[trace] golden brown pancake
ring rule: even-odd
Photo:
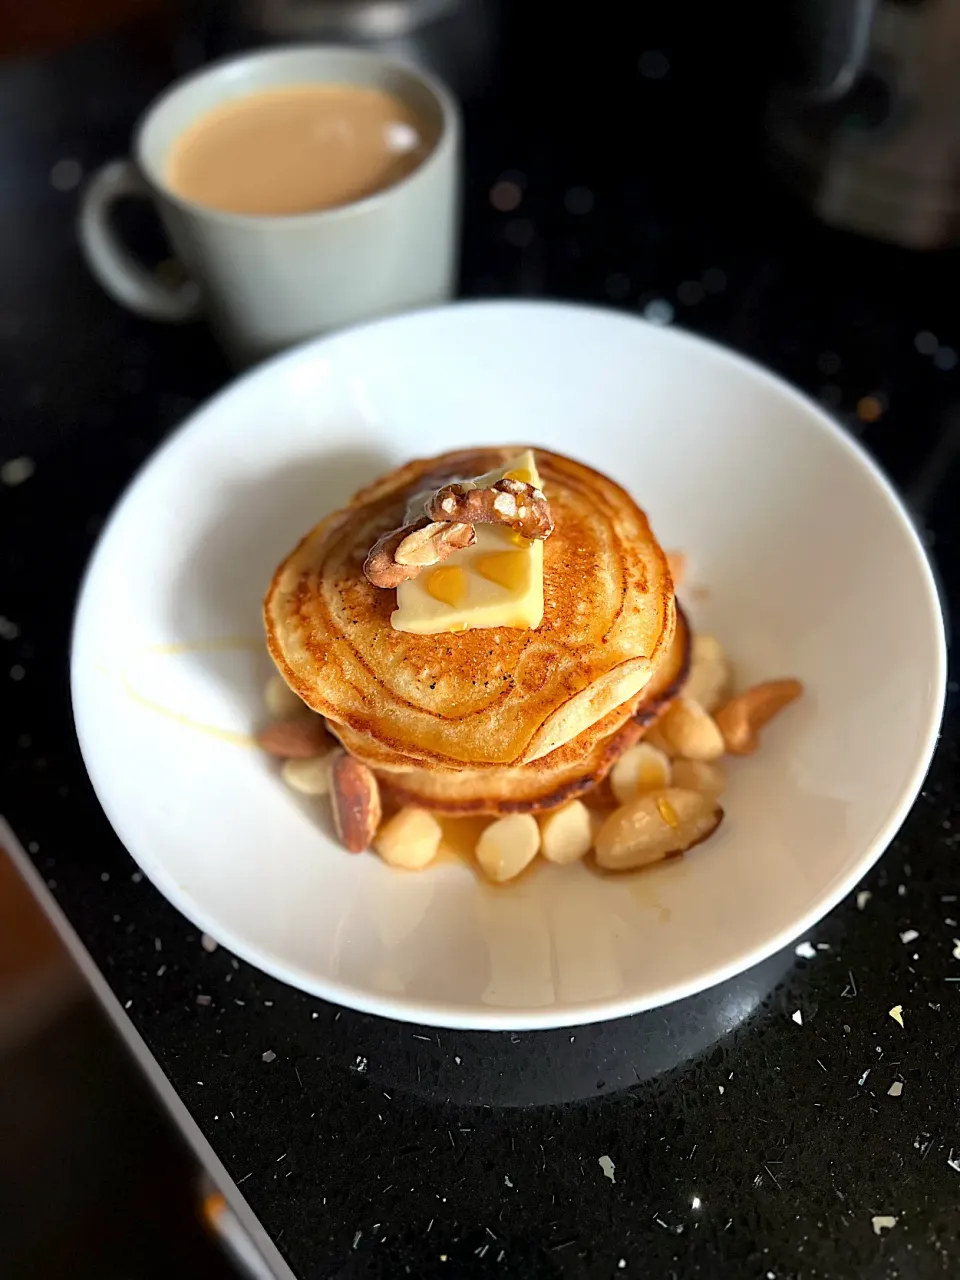
[[[688,677],[691,639],[685,619],[679,609],[677,630],[668,660],[661,664],[643,692],[641,703],[623,723],[613,712],[596,726],[611,730],[598,736],[590,732],[591,748],[583,754],[569,751],[578,744],[578,739],[531,764],[496,770],[444,770],[376,771],[386,800],[398,806],[411,804],[448,814],[497,814],[547,811],[590,791],[601,782],[622,752],[635,743],[668,706]]]
[[[434,636],[394,631],[390,624],[396,593],[372,586],[361,572],[365,556],[380,534],[401,524],[410,495],[455,479],[479,475],[505,465],[527,446],[508,446],[456,452],[406,465],[357,494],[347,507],[323,520],[279,567],[265,599],[265,618],[269,648],[280,673],[307,704],[333,722],[347,743],[367,741],[383,758],[380,766],[478,770],[527,765],[573,742],[613,713],[625,721],[637,706],[641,692],[671,648],[676,622],[672,585],[664,555],[633,499],[610,479],[576,461],[542,450],[535,450],[542,483],[555,517],[555,531],[544,545],[544,620],[537,630],[497,628]],[[585,739],[581,756],[596,745]]]

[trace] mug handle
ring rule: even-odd
[[[90,269],[106,292],[117,302],[149,319],[174,323],[192,320],[200,314],[201,303],[197,285],[188,280],[176,285],[164,283],[137,260],[119,239],[111,225],[110,218],[112,207],[118,200],[126,198],[152,198],[151,189],[136,166],[130,160],[117,160],[104,165],[87,185],[82,198],[78,225],[80,243]]]

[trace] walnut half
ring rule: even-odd
[[[433,520],[461,521],[473,524],[498,524],[506,526],[527,539],[542,540],[550,536],[555,527],[549,503],[542,491],[531,485],[514,479],[503,478],[488,488],[468,488],[458,483],[449,484],[438,490],[426,503],[426,514]]]
[[[414,522],[384,534],[374,545],[366,559],[363,572],[372,585],[384,588],[395,588],[403,582],[417,576],[423,568],[440,562],[456,551],[472,545],[477,537],[472,525],[460,523],[432,522],[422,518]]]
[[[554,523],[549,504],[541,490],[522,481],[504,478],[487,488],[475,488],[459,482],[447,484],[428,497],[424,504],[426,515],[382,535],[368,554],[362,569],[368,580],[376,587],[394,588],[418,575],[422,569],[443,561],[455,551],[475,544],[477,523],[503,525],[525,539],[542,540],[551,535]]]

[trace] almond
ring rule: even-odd
[[[733,698],[716,712],[716,723],[722,733],[726,748],[730,753],[739,755],[752,754],[759,747],[759,730],[784,708],[802,695],[803,687],[800,681],[790,678],[764,682],[753,687]]]
[[[606,870],[628,870],[651,864],[686,851],[712,834],[722,820],[723,811],[713,798],[693,791],[673,787],[643,795],[614,811],[597,834],[595,844],[597,865]]]
[[[257,736],[258,745],[266,752],[278,758],[291,759],[307,759],[321,754],[335,745],[320,716],[311,718],[298,718],[294,720],[279,720],[265,727]]]
[[[340,841],[349,852],[360,853],[369,847],[379,825],[381,816],[381,801],[376,777],[365,764],[345,752],[337,752],[331,767],[331,800],[334,822]]]

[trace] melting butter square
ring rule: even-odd
[[[455,633],[470,629],[505,627],[536,629],[542,620],[544,609],[543,582],[543,542],[520,539],[509,529],[499,525],[478,525],[475,544],[448,557],[439,567],[429,568],[397,587],[397,607],[390,620],[395,630],[421,634]],[[476,479],[478,487],[489,487],[510,472],[540,488],[541,483],[533,452],[527,449],[502,468]],[[461,569],[463,577],[443,573],[449,569]],[[436,591],[430,591],[433,574],[444,575],[436,580]]]

